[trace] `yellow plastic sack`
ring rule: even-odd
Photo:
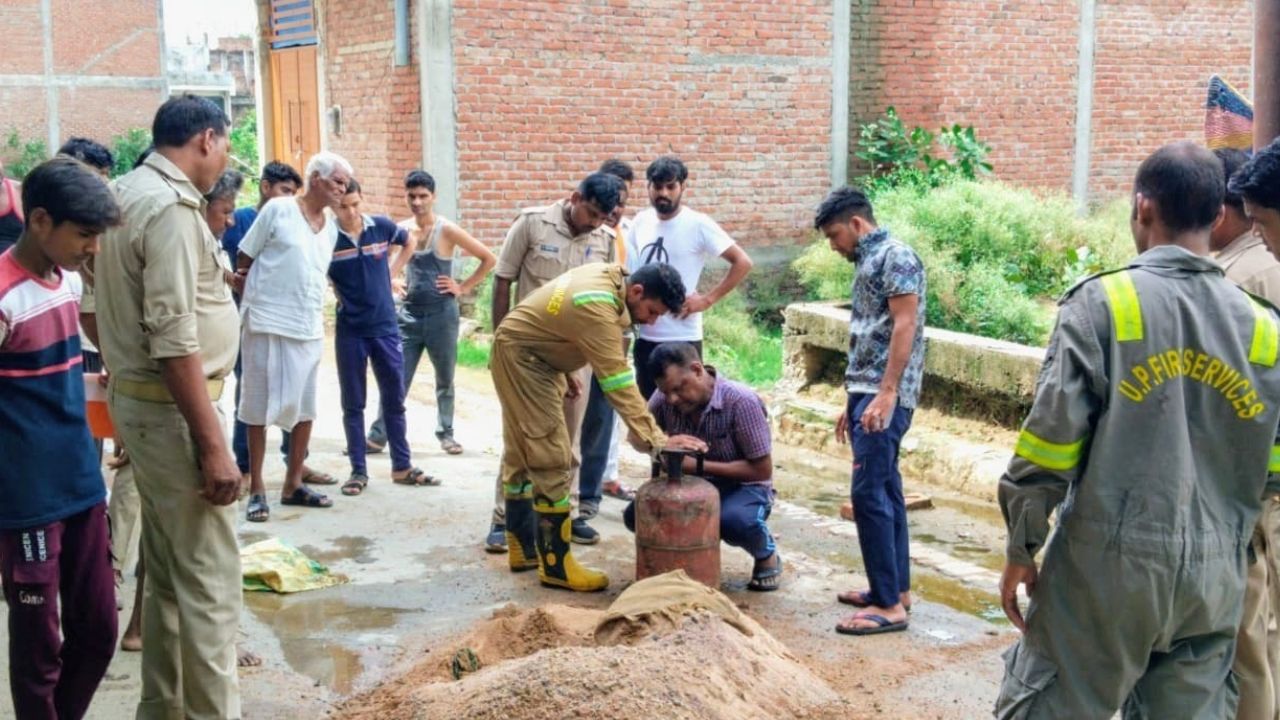
[[[333,573],[324,565],[309,558],[299,550],[282,542],[277,538],[271,538],[241,548],[243,587],[244,591],[271,591],[279,593],[293,593],[324,588],[347,583],[350,578],[340,573]]]

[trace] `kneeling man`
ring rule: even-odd
[[[781,561],[766,522],[773,502],[771,447],[771,435],[764,404],[753,389],[717,375],[716,369],[701,362],[696,346],[682,341],[658,345],[648,358],[650,376],[656,379],[657,388],[649,401],[649,408],[664,433],[695,436],[709,445],[704,464],[705,476],[720,493],[720,529],[722,541],[751,553],[755,564],[748,590],[776,591],[781,577]],[[635,530],[634,501],[623,511],[627,529]],[[696,459],[686,456],[684,472],[695,472]]]

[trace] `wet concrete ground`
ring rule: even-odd
[[[242,544],[277,536],[352,579],[348,585],[293,595],[246,593],[241,635],[244,646],[262,656],[265,665],[241,672],[245,718],[317,718],[343,697],[391,677],[431,646],[510,602],[526,607],[552,602],[604,608],[633,577],[634,544],[621,522],[622,502],[607,498],[596,526],[604,538],[598,546],[574,549],[585,563],[608,570],[613,583],[604,594],[580,595],[539,587],[535,573],[508,573],[504,556],[485,555],[479,545],[488,525],[500,443],[500,414],[486,373],[462,370],[459,378],[457,434],[467,453],[456,457],[444,455],[434,440],[435,408],[426,363],[411,394],[409,423],[415,463],[446,482],[442,488],[413,488],[391,485],[388,455],[370,456],[371,484],[363,496],[348,499],[332,488],[335,506],[327,510],[287,508],[277,504],[284,465],[272,454],[265,465],[273,513],[268,523],[241,523]],[[870,716],[960,718],[988,715],[1001,674],[999,652],[1014,639],[1000,613],[992,579],[1000,568],[1002,539],[993,509],[934,493],[935,508],[911,513],[916,601],[909,632],[874,638],[836,636],[831,627],[850,610],[834,602],[836,591],[865,586],[853,524],[838,520],[838,507],[847,493],[847,467],[779,449],[777,483],[783,497],[770,521],[787,565],[783,589],[768,595],[744,591],[751,564],[744,552],[722,548],[724,591],[842,693],[857,700]],[[311,449],[311,464],[344,479],[347,473],[336,377],[330,356],[322,369],[320,409]],[[139,690],[139,655],[119,652],[88,716],[113,720],[132,717]],[[625,469],[638,486],[644,471],[637,455]],[[134,593],[131,580],[124,587],[123,629]],[[12,716],[7,693],[0,697],[0,717]]]

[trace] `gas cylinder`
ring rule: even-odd
[[[635,499],[636,580],[682,568],[689,576],[710,587],[718,589],[720,584],[720,502],[718,489],[701,477],[683,475],[682,465],[686,452],[663,451],[661,461],[653,464],[651,479],[638,490]],[[702,475],[703,457],[698,453],[696,474]]]

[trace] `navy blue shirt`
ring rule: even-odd
[[[244,207],[233,211],[234,225],[226,229],[221,239],[221,243],[229,258],[232,266],[236,268],[239,245],[256,219],[258,212],[257,207]]]
[[[364,228],[357,241],[340,228],[328,274],[338,299],[337,314],[337,331],[367,338],[395,335],[399,333],[396,310],[390,283],[388,252],[391,245],[405,246],[408,232],[386,217],[364,215]]]

